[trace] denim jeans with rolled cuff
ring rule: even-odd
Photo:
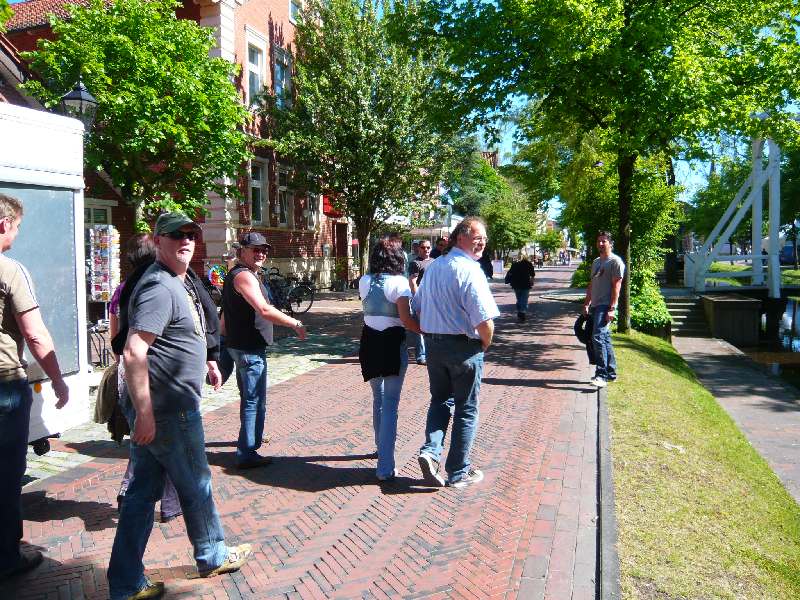
[[[425,442],[419,451],[440,462],[444,440],[451,418],[450,397],[454,405],[450,448],[445,464],[445,470],[451,483],[455,483],[467,475],[470,468],[470,454],[479,423],[479,394],[484,362],[484,354],[480,340],[454,335],[426,334],[429,355],[427,364],[430,386],[431,399],[426,421]]]

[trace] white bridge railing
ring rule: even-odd
[[[699,251],[685,255],[684,270],[684,283],[698,292],[706,291],[707,279],[717,277],[731,278],[750,277],[753,286],[767,286],[771,298],[780,298],[779,232],[780,218],[780,148],[772,139],[768,140],[769,158],[767,166],[763,166],[764,141],[756,138],[752,143],[752,171]],[[753,254],[745,255],[720,254],[724,249],[730,247],[727,243],[750,210],[752,216],[751,247]],[[708,269],[716,259],[735,262],[749,261],[752,269],[736,272],[712,273]],[[762,254],[763,190],[765,183],[768,187],[768,243],[767,254]]]

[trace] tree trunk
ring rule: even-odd
[[[359,276],[362,276],[366,274],[368,270],[369,250],[369,242],[370,230],[367,225],[356,225],[356,233],[359,243],[359,258],[360,262],[359,267]]]
[[[616,246],[617,253],[622,259],[625,265],[625,271],[619,298],[618,331],[625,333],[630,330],[630,285],[631,263],[631,209],[633,197],[632,183],[637,155],[619,151],[617,159],[618,181],[619,224],[618,240]]]

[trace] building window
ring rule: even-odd
[[[293,228],[294,224],[293,214],[294,210],[294,193],[289,188],[289,182],[290,174],[287,169],[280,169],[278,175],[278,200],[276,208],[279,225]]]
[[[265,174],[265,164],[253,161],[251,164],[249,192],[250,196],[251,220],[252,223],[262,223],[268,211],[265,207],[266,202],[265,200],[267,196],[265,192],[266,179]]]
[[[309,194],[307,200],[307,228],[310,230],[314,230],[317,226],[319,222],[319,217],[321,209],[321,195],[317,194]]]
[[[84,226],[89,227],[96,225],[104,225],[112,223],[112,207],[117,206],[117,202],[112,200],[105,200],[90,198],[85,198],[84,203]]]
[[[276,46],[273,48],[274,60],[274,77],[273,86],[276,99],[276,103],[279,108],[285,108],[291,106],[292,102],[291,93],[291,55],[284,49]]]
[[[248,73],[248,105],[252,107],[263,88],[263,78],[264,66],[263,53],[261,49],[253,45],[248,45],[248,61],[247,65]]]
[[[290,13],[289,11],[290,22],[295,23],[299,22],[303,5],[303,0],[289,0],[290,4]]]

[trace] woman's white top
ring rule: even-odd
[[[409,285],[408,278],[402,275],[385,275],[383,291],[387,301],[396,304],[398,299],[402,297],[412,298],[412,293]],[[403,327],[402,321],[398,318],[381,316],[365,316],[364,319],[365,324],[376,330],[382,331],[390,327],[398,326]],[[362,300],[366,297],[369,292],[372,279],[372,275],[363,275],[359,281],[359,295]]]

